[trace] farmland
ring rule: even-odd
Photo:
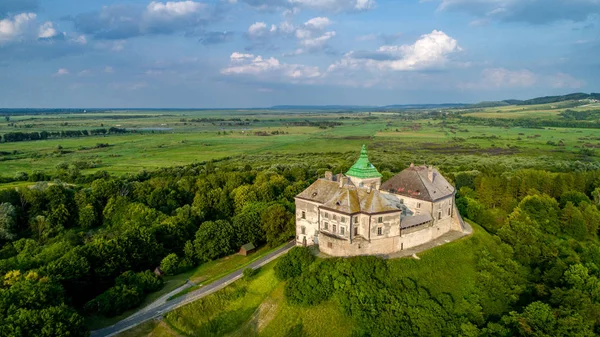
[[[391,112],[309,112],[265,110],[186,111],[182,110],[120,111],[35,115],[13,115],[0,123],[0,135],[15,132],[50,132],[90,130],[105,128],[116,128],[128,131],[123,133],[69,137],[57,137],[41,140],[0,143],[1,176],[5,178],[5,186],[16,186],[23,181],[8,181],[21,171],[30,175],[35,171],[53,172],[59,166],[76,165],[82,175],[104,170],[118,175],[212,160],[223,160],[245,156],[249,162],[264,163],[268,156],[283,155],[292,161],[304,161],[300,154],[313,153],[351,153],[364,143],[373,148],[374,161],[392,150],[405,165],[410,160],[419,160],[434,164],[459,165],[452,155],[472,156],[471,161],[487,162],[492,155],[500,162],[510,155],[509,164],[517,167],[542,165],[550,155],[555,165],[576,160],[591,162],[596,156],[594,148],[600,147],[600,129],[581,127],[536,127],[489,125],[479,121],[515,119],[522,120],[545,118],[556,121],[567,108],[586,112],[588,107],[573,107],[573,103],[566,102],[557,105],[509,106],[482,109],[462,110],[450,109],[441,114],[433,115],[427,111]]]

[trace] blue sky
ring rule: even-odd
[[[283,104],[321,105],[326,104],[382,105],[411,103],[472,102],[578,92],[600,92],[600,0],[225,0],[187,1],[107,0],[0,0],[0,107],[109,107],[190,108],[259,107]]]

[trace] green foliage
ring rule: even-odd
[[[249,268],[245,268],[242,275],[244,280],[249,280],[255,276],[259,271],[259,269],[250,268],[249,266]]]
[[[160,269],[167,275],[172,275],[177,274],[177,273],[179,269],[180,261],[176,253],[172,253],[168,255],[161,261],[160,265]]]
[[[286,209],[282,204],[275,204],[268,207],[263,213],[261,218],[267,242],[270,246],[275,246],[285,242],[294,235],[295,228],[294,223],[293,214]]]
[[[12,204],[8,203],[0,203],[0,240],[5,241],[10,241],[14,240],[17,236],[16,229],[17,231],[16,214],[16,208]]]
[[[148,271],[137,273],[131,271],[127,271],[119,276],[116,280],[114,286],[92,300],[85,304],[85,310],[89,313],[97,313],[109,317],[116,316],[129,309],[137,306],[142,303],[145,294],[160,289],[163,285],[162,279],[155,276],[152,272]]]
[[[209,221],[202,224],[196,233],[194,242],[195,256],[200,261],[209,261],[235,252],[234,242],[235,232],[232,225],[227,220],[218,220],[216,221]]]
[[[278,259],[277,263],[274,269],[276,277],[281,280],[286,280],[301,275],[303,271],[307,270],[312,263],[314,262],[315,258],[308,248],[304,247],[294,247],[285,255]]]
[[[5,275],[0,286],[0,332],[1,336],[88,336],[88,332],[84,325],[83,318],[74,310],[65,304],[63,289],[60,285],[45,277],[41,277],[38,273],[32,272],[23,275],[18,271],[12,271]]]

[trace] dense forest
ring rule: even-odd
[[[343,171],[354,158],[341,156],[334,167],[316,159],[313,164],[264,165],[255,169],[241,160],[202,163],[114,177],[102,172],[91,175],[72,174],[70,166],[53,173],[54,181],[0,192],[0,336],[84,336],[88,334],[83,318],[91,315],[114,316],[140,304],[147,294],[161,288],[163,281],[152,272],[158,265],[168,274],[176,274],[234,252],[244,243],[275,246],[285,242],[294,235],[293,197],[326,170]],[[303,249],[295,249],[276,265],[276,275],[286,282],[285,295],[290,304],[309,306],[332,298],[338,301],[341,309],[358,323],[357,336],[435,335],[442,336],[556,336],[592,336],[600,333],[600,246],[597,236],[600,220],[600,170],[560,173],[529,169],[519,170],[482,166],[476,171],[444,172],[459,189],[457,205],[465,217],[478,223],[494,236],[496,244],[478,253],[477,291],[465,298],[431,294],[414,280],[407,279],[390,269],[387,261],[374,257],[317,260]],[[386,177],[405,168],[391,163],[379,163]],[[29,179],[49,179],[51,175],[40,175]]]
[[[141,303],[145,295],[162,287],[162,280],[150,272],[159,265],[168,274],[178,273],[204,262],[234,253],[244,243],[275,246],[287,241],[294,234],[293,197],[306,187],[307,169],[289,167],[259,172],[248,166],[240,168],[215,168],[212,162],[202,166],[168,169],[116,178],[98,174],[87,179],[98,178],[88,183],[68,184],[58,180],[51,183],[38,183],[31,187],[0,191],[0,274],[3,281],[0,287],[0,336],[80,336],[88,333],[83,320],[84,315],[114,316]]]
[[[312,306],[333,297],[339,304],[342,310],[359,325],[356,336],[592,336],[600,334],[600,243],[597,238],[600,221],[600,172],[570,173],[553,173],[537,170],[521,170],[499,174],[475,171],[461,172],[454,175],[456,185],[460,190],[457,205],[464,216],[479,223],[493,235],[496,244],[478,253],[476,291],[464,298],[454,298],[449,294],[433,296],[415,280],[404,278],[399,273],[393,273],[387,261],[373,257],[316,260],[306,249],[297,248],[279,260],[275,268],[277,278],[286,280],[285,295],[289,302],[297,305]]]

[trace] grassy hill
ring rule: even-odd
[[[288,304],[283,295],[284,283],[275,278],[273,269],[274,262],[261,269],[259,273],[251,280],[241,280],[220,291],[167,314],[162,321],[151,321],[121,334],[120,337],[163,336],[291,336],[301,331],[308,336],[322,336],[324,331],[333,336],[350,336],[355,326],[341,311],[334,299],[315,306],[304,307]],[[477,225],[473,224],[473,235],[419,254],[420,259],[396,259],[387,261],[390,269],[399,282],[404,278],[410,278],[429,291],[433,295],[446,293],[457,299],[464,298],[475,290],[477,273],[476,264],[476,256],[484,247],[493,250],[497,244],[487,232]]]

